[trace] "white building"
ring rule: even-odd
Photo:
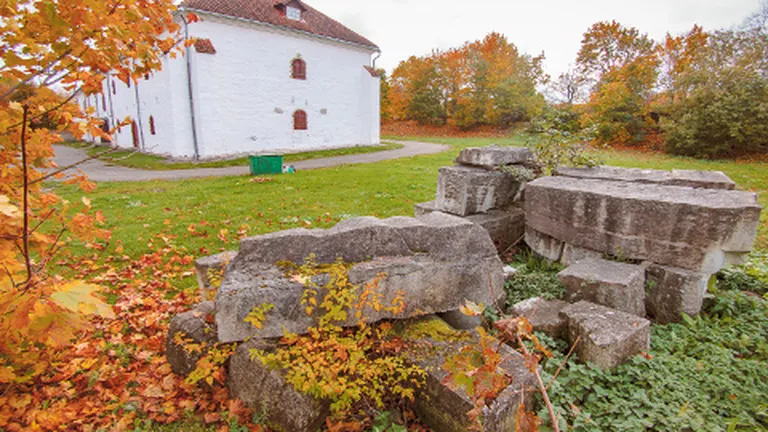
[[[197,41],[185,54],[174,59],[165,56],[162,70],[128,86],[111,75],[107,77],[103,94],[91,97],[81,103],[95,106],[99,117],[107,118],[112,126],[127,116],[134,118],[133,127],[123,127],[114,139],[118,146],[177,157],[205,158],[273,151],[294,151],[323,148],[378,144],[380,127],[379,102],[380,80],[373,67],[379,49],[375,44],[299,0],[186,0],[180,7],[178,18],[184,33]],[[188,11],[198,16],[199,22],[186,23],[184,17]]]

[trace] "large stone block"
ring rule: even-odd
[[[662,323],[680,322],[684,314],[691,316],[697,315],[702,309],[704,297],[711,275],[699,273],[677,268],[648,263],[646,273],[646,285],[647,293],[646,304],[649,315],[657,322]]]
[[[464,165],[475,166],[490,169],[513,164],[522,164],[529,161],[532,155],[529,149],[521,147],[503,147],[496,145],[485,147],[481,147],[467,148],[461,151],[456,161],[459,164]]]
[[[603,257],[602,253],[588,249],[568,244],[565,244],[563,248],[562,255],[560,261],[564,266],[569,266],[584,259],[591,258],[597,259]]]
[[[241,341],[249,337],[271,338],[281,336],[285,330],[301,334],[313,325],[313,318],[306,315],[300,301],[305,289],[304,284],[289,278],[272,263],[283,260],[301,262],[311,253],[316,253],[318,262],[333,262],[338,255],[348,262],[356,262],[348,272],[350,283],[362,285],[375,279],[382,273],[386,275],[377,285],[382,304],[388,304],[402,293],[405,297],[405,310],[397,315],[385,310],[375,311],[366,310],[364,315],[371,322],[383,319],[411,317],[457,309],[467,300],[490,305],[502,297],[504,281],[503,266],[487,232],[479,226],[457,217],[437,212],[416,219],[400,217],[383,220],[365,218],[349,221],[328,230],[294,230],[243,240],[240,252],[230,265],[216,298],[216,317],[220,339],[225,342]],[[260,330],[243,321],[254,308],[264,304],[273,304]],[[393,244],[373,244],[377,241],[387,241]]]
[[[592,258],[588,258],[577,262],[559,273],[558,278],[567,290],[567,299],[571,302],[584,300],[636,315],[645,317],[645,267],[643,266]]]
[[[568,320],[568,332],[570,343],[579,341],[574,351],[583,362],[589,362],[603,369],[612,368],[619,365],[638,353],[649,350],[650,346],[650,322],[643,318],[630,314],[585,301],[581,301],[564,308],[560,313]]]
[[[646,260],[705,273],[713,273],[750,250],[755,239],[761,209],[756,200],[756,194],[749,192],[707,189],[561,177],[544,177],[527,184],[525,204],[527,230],[532,229],[563,242],[607,254],[617,255],[636,260]]]
[[[522,208],[513,206],[502,209],[492,210],[486,213],[466,216],[466,219],[484,228],[489,234],[499,253],[502,253],[515,244],[523,239],[525,232],[525,214]]]
[[[602,166],[601,167],[587,168],[564,167],[556,169],[554,175],[584,179],[596,179],[642,183],[690,187],[699,188],[731,190],[735,189],[735,183],[722,172],[716,171],[675,170],[671,171],[649,169]]]
[[[231,396],[241,400],[250,408],[256,412],[264,415],[270,427],[275,430],[289,432],[314,432],[320,429],[329,413],[329,404],[295,390],[290,384],[286,382],[281,371],[269,369],[257,359],[251,359],[250,349],[263,349],[263,342],[253,340],[239,345],[230,360],[229,375],[229,385]]]
[[[233,251],[229,251],[218,254],[199,258],[195,262],[195,270],[200,291],[203,299],[211,299],[211,294],[223,277],[225,269],[229,262],[236,256],[237,252]],[[212,273],[216,273],[219,277],[218,281],[212,279]]]
[[[198,305],[191,310],[177,315],[171,320],[166,341],[166,357],[174,373],[187,377],[196,367],[197,363],[207,352],[209,348],[218,342],[216,328],[212,314],[214,310],[213,302],[207,301]],[[191,343],[200,346],[200,350],[193,350],[186,346]],[[177,334],[186,342],[177,344]]]
[[[509,311],[510,316],[515,317],[525,317],[531,324],[535,331],[539,331],[548,335],[554,338],[565,338],[567,335],[567,323],[565,318],[560,313],[564,308],[568,306],[567,302],[557,299],[549,300],[539,297],[534,297],[518,303],[512,306]]]
[[[461,166],[439,168],[439,173],[436,199],[435,204],[436,208],[442,211],[461,216],[486,212],[492,209],[503,207],[514,201],[517,194],[520,190],[522,184],[510,176],[500,172]]]
[[[564,246],[564,242],[542,233],[534,229],[528,224],[526,224],[525,231],[525,241],[532,251],[541,256],[551,261],[555,262],[560,261],[563,254]]]
[[[416,401],[416,411],[420,419],[434,431],[453,432],[466,431],[469,425],[467,412],[474,408],[472,401],[462,389],[452,389],[444,383],[448,373],[442,368],[448,358],[458,353],[465,347],[478,345],[477,333],[471,332],[463,332],[452,329],[438,318],[428,317],[410,324],[403,337],[409,344],[406,354],[412,362],[423,368],[427,373],[426,385],[417,392]],[[531,407],[532,399],[537,387],[535,376],[526,367],[522,355],[502,344],[502,352],[505,358],[498,373],[505,373],[512,377],[511,384],[483,409],[481,419],[485,432],[498,432],[515,430],[515,415],[521,400],[525,401],[527,407]],[[420,330],[423,325],[427,330]]]

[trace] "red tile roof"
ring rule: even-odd
[[[195,49],[198,53],[211,54],[215,54],[216,52],[215,48],[212,43],[210,39],[204,38],[199,38],[195,40],[194,45]]]
[[[369,47],[378,50],[377,46],[372,42],[338,22],[307,5],[306,3],[295,0],[284,1],[276,0],[185,0],[179,7],[194,11],[207,12],[259,22],[300,31],[323,37],[340,40]],[[302,21],[290,20],[280,11],[280,7],[290,3],[296,3],[304,9],[302,13]]]

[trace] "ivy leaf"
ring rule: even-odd
[[[60,306],[74,312],[78,312],[86,314],[92,314],[111,319],[115,319],[115,315],[111,307],[92,295],[99,290],[98,286],[87,284],[81,281],[73,281],[57,287],[55,292],[50,296],[51,300]]]

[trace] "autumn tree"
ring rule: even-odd
[[[595,23],[584,35],[581,47],[577,57],[577,64],[580,72],[586,80],[593,83],[591,96],[587,106],[586,124],[597,128],[597,138],[601,141],[607,143],[615,142],[630,143],[641,141],[646,130],[655,125],[650,111],[650,105],[658,72],[658,58],[654,41],[634,28],[626,28],[615,21]]]
[[[674,96],[668,106],[668,113],[663,119],[662,125],[665,136],[665,149],[672,153],[701,157],[712,158],[759,152],[768,152],[768,32],[766,25],[768,14],[754,14],[740,29],[714,31],[705,38],[698,28],[681,38],[683,47],[696,46],[677,64],[677,69],[671,80],[670,91]],[[696,42],[687,42],[694,37]]]
[[[85,323],[83,315],[94,314],[111,317],[111,309],[94,296],[96,287],[66,279],[49,271],[51,259],[65,249],[68,239],[77,238],[90,244],[108,238],[109,233],[99,227],[104,221],[100,213],[91,211],[87,197],[78,204],[64,201],[42,183],[57,175],[51,144],[62,140],[58,132],[66,130],[79,137],[89,132],[92,136],[106,136],[92,110],[82,111],[74,101],[79,96],[101,93],[105,74],[110,73],[126,83],[160,68],[164,53],[178,50],[177,23],[172,13],[175,8],[171,0],[58,0],[54,2],[41,0],[9,0],[0,5],[0,14],[3,24],[0,28],[0,207],[0,330],[4,336],[0,343],[0,388],[32,382],[47,366],[39,357],[47,347],[66,344]],[[67,179],[87,191],[94,187],[82,175]]]

